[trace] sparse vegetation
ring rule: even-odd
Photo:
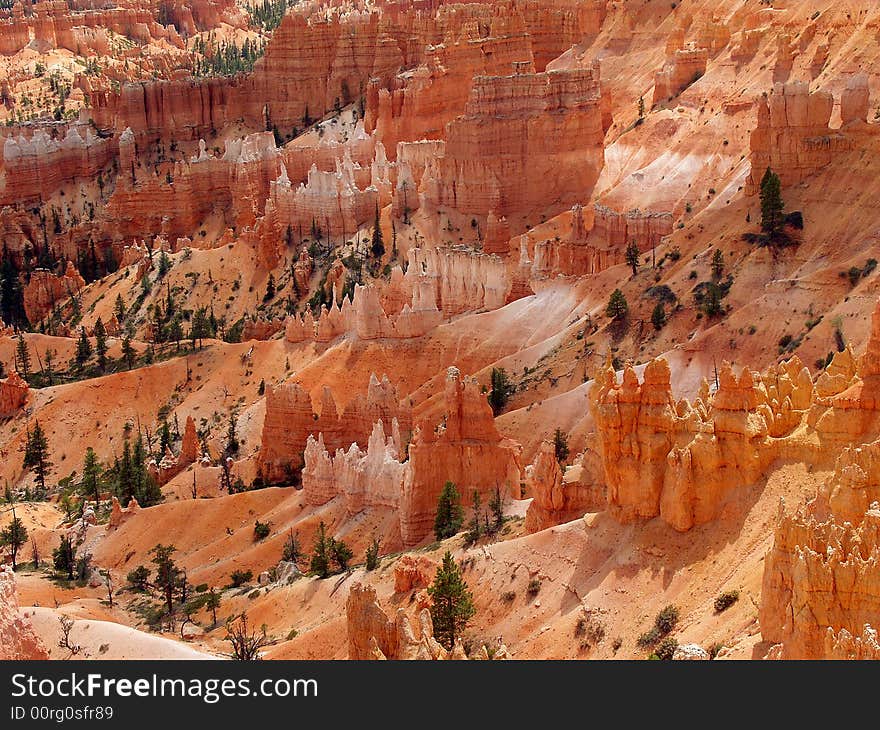
[[[714,608],[717,613],[721,613],[734,604],[739,598],[739,590],[731,590],[723,592],[717,596],[714,602]]]

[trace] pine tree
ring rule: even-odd
[[[432,601],[430,610],[435,637],[448,651],[453,648],[457,639],[461,636],[470,620],[476,613],[471,592],[463,578],[460,567],[454,562],[451,554],[448,550],[443,557],[442,565],[438,567],[433,584],[427,589]]]
[[[196,310],[192,320],[190,337],[194,349],[198,340],[200,350],[203,345],[202,340],[212,334],[210,331],[210,324],[207,315],[206,309],[203,307]]]
[[[554,434],[554,450],[557,461],[563,463],[566,461],[569,455],[568,436],[562,429],[556,427]]]
[[[130,370],[137,354],[132,344],[130,335],[126,332],[121,345],[122,353],[128,369]]]
[[[104,373],[107,363],[107,353],[108,349],[106,331],[101,318],[99,317],[96,322],[94,330],[95,341],[95,350],[97,355],[99,368]]]
[[[482,536],[481,505],[481,500],[478,490],[474,489],[472,496],[472,517],[468,524],[467,537],[467,542],[476,542]]]
[[[76,356],[76,362],[81,367],[89,360],[92,354],[92,348],[84,327],[80,327],[80,337],[77,343]]]
[[[645,113],[645,105],[644,98],[640,96],[638,103],[638,122],[640,123],[644,121]]]
[[[610,296],[608,304],[606,308],[606,315],[616,321],[621,321],[626,318],[628,311],[628,304],[624,295],[620,289],[615,289]]]
[[[456,535],[463,523],[463,510],[460,503],[460,496],[454,483],[447,480],[438,499],[438,505],[435,517],[434,532],[438,541]]]
[[[296,565],[302,557],[302,553],[296,533],[290,530],[284,544],[282,552],[282,560],[288,562],[294,563]]]
[[[28,346],[21,332],[20,332],[17,339],[16,352],[17,371],[25,380],[29,379],[31,363]]]
[[[373,230],[371,246],[371,252],[374,258],[379,259],[384,255],[385,250],[380,222],[379,208],[377,204],[375,211],[374,225]]]
[[[500,487],[496,486],[489,503],[489,509],[492,515],[492,531],[495,532],[500,529],[504,522],[503,507],[503,499]]]
[[[127,506],[134,495],[134,482],[131,449],[131,445],[129,439],[125,437],[123,445],[122,457],[118,461],[114,468],[116,475],[116,485],[115,489],[117,497],[123,507]]]
[[[131,455],[132,475],[132,491],[140,506],[145,507],[151,506],[162,501],[163,497],[161,490],[147,467],[148,454],[143,441],[139,435],[134,444]]]
[[[168,615],[173,613],[173,603],[174,591],[178,584],[181,571],[170,556],[177,550],[173,545],[166,546],[158,544],[148,552],[153,555],[152,561],[156,566],[156,572],[155,585],[164,593]]]
[[[664,306],[662,302],[658,302],[655,306],[652,313],[651,320],[655,330],[659,331],[666,324],[666,314]]]
[[[83,475],[81,483],[81,493],[84,499],[92,497],[94,498],[96,508],[98,507],[100,498],[100,480],[102,468],[95,452],[92,447],[88,447],[85,455],[83,469]]]
[[[159,429],[159,454],[164,455],[170,446],[172,441],[171,431],[167,419],[162,421],[162,423]]]
[[[211,611],[212,619],[212,625],[217,625],[217,619],[216,612],[221,604],[221,597],[212,586],[206,595],[204,604],[205,608]]]
[[[177,352],[180,348],[180,342],[183,338],[183,329],[181,320],[179,316],[175,316],[169,325],[168,330],[168,339],[174,342]]]
[[[761,226],[762,230],[772,236],[776,234],[782,229],[783,221],[784,203],[781,196],[781,185],[779,177],[768,166],[760,184],[760,200],[762,217]]]
[[[330,574],[330,540],[326,535],[326,528],[325,523],[321,521],[316,535],[310,565],[310,570],[321,578],[327,578]]]
[[[13,508],[12,515],[12,519],[8,526],[0,532],[0,546],[9,547],[12,560],[12,568],[14,572],[17,567],[17,555],[20,549],[28,541],[28,532],[22,520],[16,516]]]
[[[330,553],[332,561],[337,565],[340,571],[344,571],[348,569],[348,564],[354,554],[352,550],[341,540],[331,538],[330,543]]]
[[[114,310],[114,314],[119,324],[123,323],[125,318],[126,312],[125,306],[122,297],[119,293],[115,301]]]
[[[276,292],[276,287],[274,275],[272,272],[270,272],[267,281],[266,290],[263,299],[263,303],[268,302],[272,300],[275,296]]]
[[[632,270],[632,277],[636,276],[638,270],[640,251],[636,241],[632,239],[625,250],[625,259],[627,264]]]
[[[44,372],[49,386],[54,385],[54,374],[53,367],[55,356],[55,352],[51,349],[47,349],[44,356],[45,364]]]
[[[493,368],[491,375],[491,389],[488,397],[488,401],[494,416],[499,415],[504,409],[513,390],[513,386],[510,382],[506,372],[503,368]]]
[[[374,538],[368,546],[366,550],[365,561],[365,570],[370,571],[375,570],[379,565],[379,556],[380,542],[378,538]]]
[[[51,465],[49,458],[48,440],[38,420],[33,429],[29,434],[27,438],[23,463],[24,468],[29,469],[35,476],[41,490],[45,490],[45,480]]]
[[[63,573],[67,573],[68,580],[72,580],[76,561],[75,554],[75,550],[69,537],[62,535],[59,547],[53,550],[53,565],[56,571]]]

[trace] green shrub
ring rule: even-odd
[[[253,574],[251,570],[244,571],[242,570],[235,570],[230,574],[231,586],[235,588],[242,586],[252,580]]]
[[[258,520],[255,523],[253,534],[254,538],[254,541],[259,541],[265,539],[270,533],[270,522],[263,523]]]
[[[672,660],[674,653],[678,647],[678,643],[673,637],[665,637],[656,647],[650,658],[660,660]]]
[[[530,597],[534,597],[539,593],[541,586],[541,581],[537,578],[532,578],[529,582],[527,588],[527,593]]]
[[[719,613],[722,612],[734,604],[739,598],[739,590],[724,591],[718,596],[716,598],[714,602],[714,610]]]

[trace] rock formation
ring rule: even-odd
[[[497,216],[523,215],[552,206],[570,206],[592,189],[604,164],[604,132],[598,64],[585,69],[480,77],[476,78],[463,114],[448,124],[446,145],[433,170],[426,171],[426,201],[435,209],[449,207],[465,214],[487,215],[491,211]],[[539,186],[532,184],[536,179],[544,182]]]
[[[23,297],[25,312],[30,322],[35,323],[41,321],[52,309],[55,303],[69,298],[85,287],[86,283],[71,261],[68,261],[64,274],[58,276],[45,269],[38,269],[32,272],[29,280],[23,291]]]
[[[472,658],[468,656],[459,638],[451,651],[441,646],[434,637],[430,610],[424,607],[419,610],[414,622],[401,607],[392,618],[379,604],[374,587],[355,582],[350,589],[346,605],[346,612],[349,652],[348,659],[355,660],[444,660],[490,658],[484,645]],[[503,643],[493,655],[494,659],[507,659],[511,657]]]
[[[834,156],[852,148],[852,140],[840,131],[832,131],[829,126],[833,103],[832,94],[822,91],[810,92],[807,84],[802,82],[776,83],[771,93],[759,99],[757,126],[751,134],[751,172],[746,185],[746,194],[754,194],[759,190],[761,178],[768,167],[778,174],[783,187],[794,185],[829,163]],[[848,117],[856,112],[850,112],[849,100],[848,96]]]
[[[28,384],[13,370],[4,381],[0,381],[0,418],[7,418],[14,415],[19,412],[27,401],[29,390]]]
[[[683,44],[675,41],[672,48],[667,48],[668,55],[663,67],[655,73],[655,79],[652,106],[659,104],[679,95],[682,91],[702,76],[705,72],[709,54],[709,49],[697,47],[696,43]]]
[[[518,494],[520,477],[517,445],[502,438],[496,429],[490,408],[475,379],[462,379],[457,368],[450,368],[447,377],[445,395],[445,414],[440,424],[422,422],[414,433],[407,459],[393,425],[391,438],[386,439],[382,421],[374,425],[366,453],[353,444],[346,452],[340,447],[332,458],[325,445],[326,432],[317,437],[310,436],[306,448],[302,475],[304,491],[312,504],[323,504],[343,494],[349,515],[367,508],[382,508],[397,511],[399,518],[400,537],[406,547],[417,544],[431,532],[438,497],[447,480],[454,482],[465,499],[476,490],[485,503],[498,488],[502,495]]]
[[[586,513],[604,510],[606,506],[605,491],[598,455],[591,451],[585,452],[575,465],[563,470],[556,457],[555,448],[552,442],[545,440],[541,445],[533,463],[525,469],[526,494],[533,499],[527,511],[525,525],[527,532],[535,532],[576,519]]]
[[[404,482],[400,505],[401,540],[408,546],[415,545],[431,532],[438,498],[447,480],[454,482],[465,501],[476,490],[486,504],[497,488],[503,496],[517,495],[521,477],[517,444],[503,440],[495,425],[491,409],[475,378],[463,377],[453,366],[447,373],[445,388],[445,414],[443,422],[436,426],[423,422],[416,429],[409,450],[408,478]]]
[[[45,200],[65,183],[93,178],[108,165],[118,152],[115,140],[99,138],[87,124],[69,126],[65,136],[59,141],[42,129],[37,128],[29,139],[23,135],[6,137],[3,145],[0,184],[0,207],[13,204],[26,205],[36,204]]]
[[[15,575],[9,566],[3,566],[0,570],[0,660],[8,661],[37,660],[47,660],[49,656],[45,646],[34,630],[30,620],[20,610],[16,593]]]
[[[385,375],[381,381],[374,374],[370,380],[366,395],[360,395],[347,404],[341,415],[329,387],[323,389],[320,414],[314,413],[311,397],[297,382],[290,382],[266,389],[266,410],[261,439],[260,468],[264,478],[270,482],[278,482],[292,479],[295,472],[302,467],[308,441],[311,434],[321,434],[321,452],[326,447],[332,451],[351,448],[352,460],[356,460],[357,444],[368,445],[375,434],[374,424],[381,421],[390,425],[396,421],[398,429],[396,448],[400,450],[408,440],[412,429],[411,405],[408,400],[401,400],[396,389]]]

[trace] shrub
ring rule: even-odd
[[[655,620],[655,627],[665,635],[669,633],[673,630],[679,619],[679,611],[677,607],[673,605],[666,605],[658,614]]]
[[[725,648],[724,644],[719,642],[715,642],[709,646],[707,651],[709,655],[710,659],[715,659],[721,650]]]
[[[270,522],[263,523],[258,520],[255,523],[253,534],[254,538],[254,541],[259,541],[265,539],[270,533]]]
[[[541,581],[537,578],[532,578],[529,582],[527,588],[527,594],[531,597],[535,597],[539,593],[541,586]]]
[[[663,660],[672,660],[674,653],[678,647],[678,643],[673,637],[666,637],[659,643],[651,656],[652,659]]]
[[[515,600],[516,595],[514,591],[509,590],[505,592],[501,595],[501,599],[506,602],[511,602]]]
[[[621,637],[617,637],[613,640],[612,645],[612,650],[616,653],[622,646],[622,639]]]
[[[719,613],[722,612],[734,604],[739,598],[739,590],[724,591],[718,596],[716,598],[714,602],[714,610]]]
[[[639,636],[637,642],[639,646],[644,647],[652,646],[668,635],[674,628],[678,621],[679,617],[679,610],[673,605],[668,605],[661,610],[655,618],[654,624],[651,629]]]
[[[240,587],[252,580],[253,574],[251,570],[244,571],[242,570],[235,570],[230,574],[231,586],[235,588]]]

